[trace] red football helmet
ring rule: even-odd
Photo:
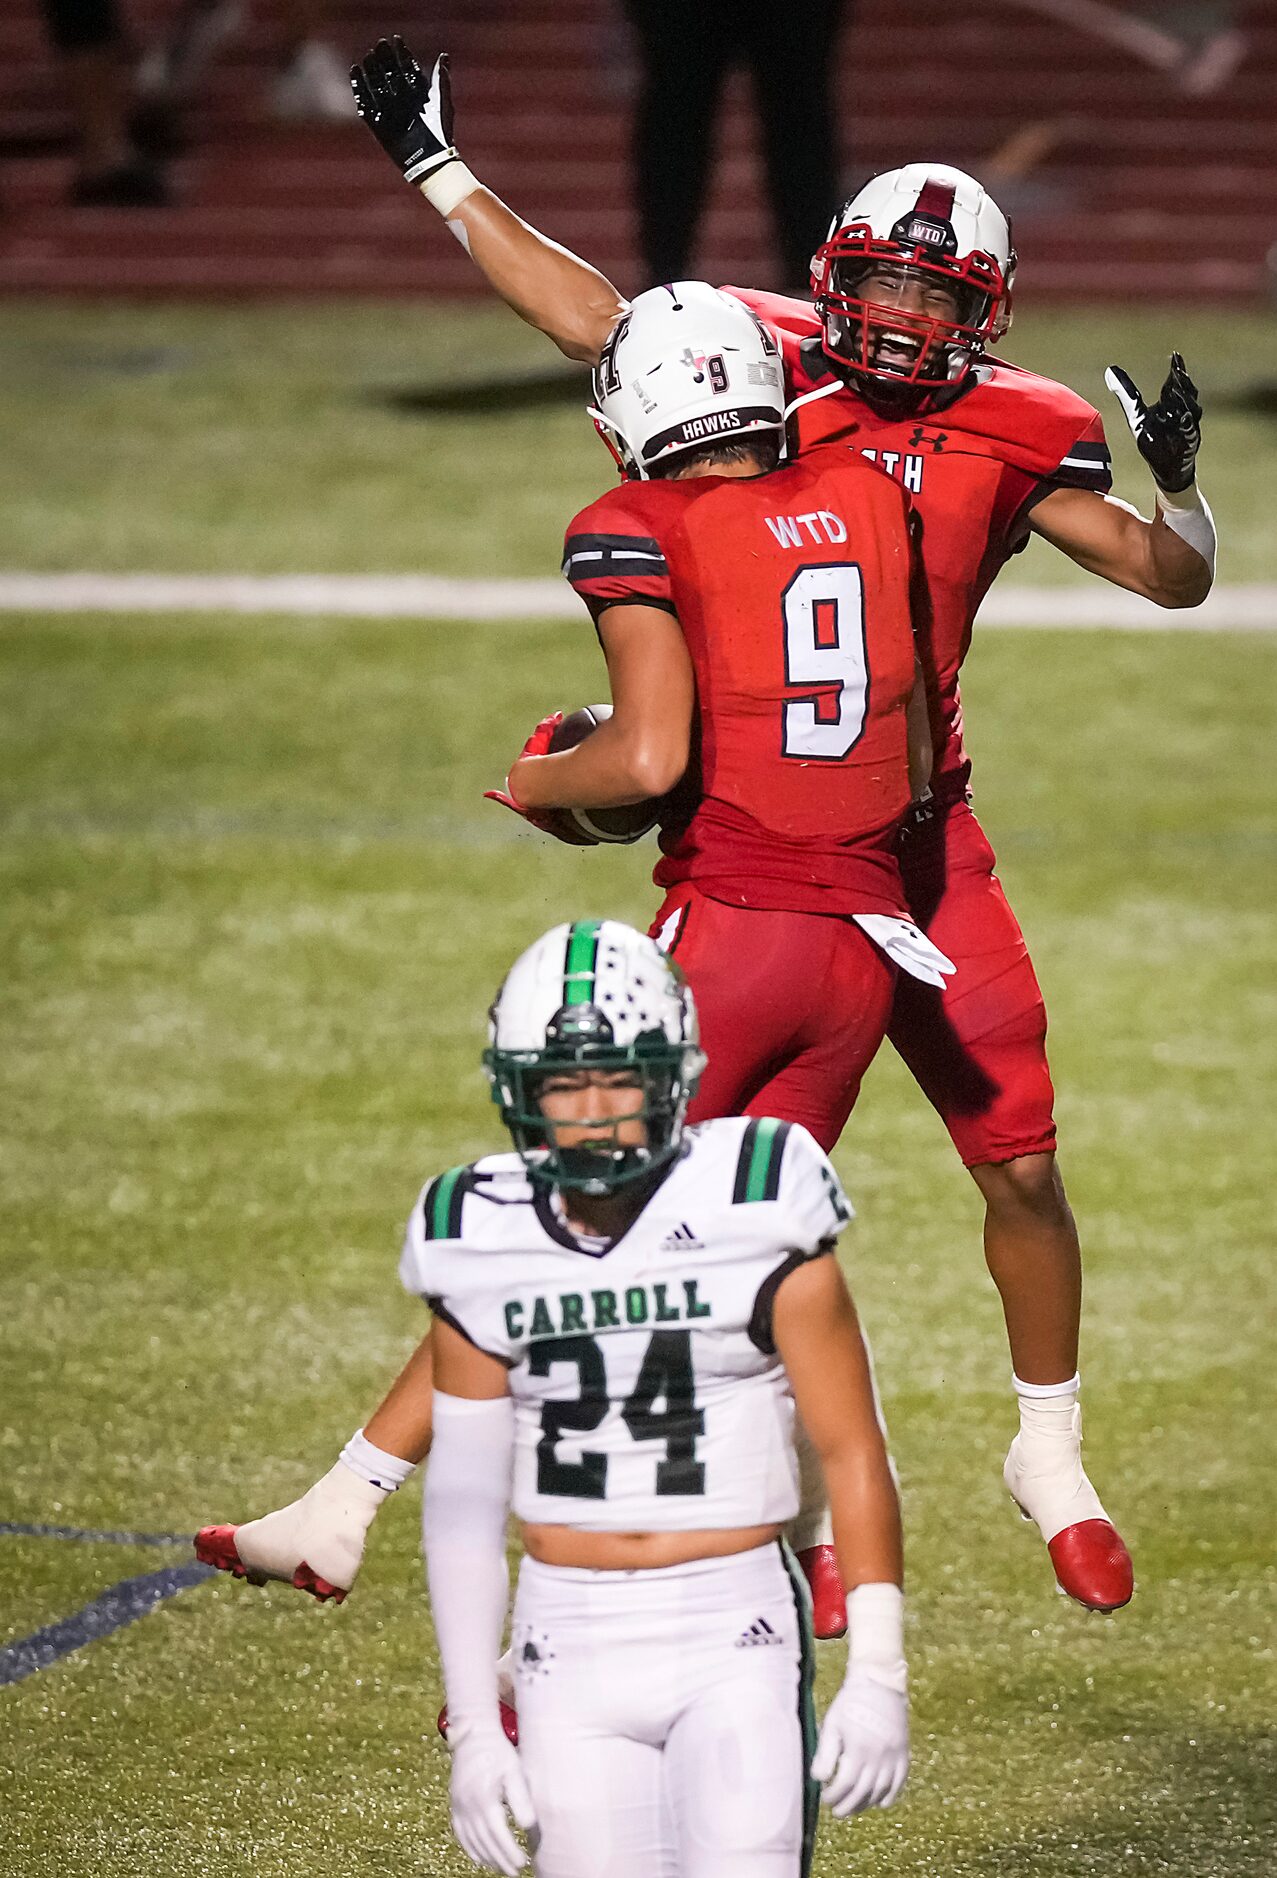
[[[824,323],[825,348],[844,365],[883,388],[914,388],[926,394],[960,380],[988,345],[998,342],[1010,325],[1012,285],[1016,262],[1008,220],[976,179],[948,166],[917,163],[873,177],[842,209],[812,261],[812,289]],[[938,289],[955,303],[951,312],[910,308],[860,297],[859,288],[869,274],[882,270],[914,283],[938,302]]]

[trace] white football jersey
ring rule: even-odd
[[[575,1240],[563,1224],[552,1195],[531,1183],[517,1154],[496,1155],[441,1175],[424,1189],[409,1222],[399,1273],[405,1285],[470,1342],[507,1365],[517,1418],[512,1510],[524,1521],[630,1531],[734,1528],[791,1519],[799,1503],[792,1394],[772,1338],[771,1309],[778,1286],[803,1260],[828,1253],[852,1210],[828,1160],[805,1128],[768,1119],[715,1119],[687,1130],[683,1152],[627,1233],[611,1244]]]

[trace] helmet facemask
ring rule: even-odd
[[[812,282],[818,311],[824,320],[826,350],[865,381],[874,392],[893,398],[927,397],[960,381],[989,345],[1002,338],[1010,323],[1010,291],[1014,260],[1005,275],[993,257],[980,251],[954,258],[931,246],[875,237],[866,224],[854,224],[839,228],[814,256]],[[946,318],[864,299],[859,290],[866,278],[879,269],[908,270],[909,277],[942,285],[957,298],[956,317]]]
[[[687,1108],[703,1067],[704,1057],[695,1043],[673,1042],[660,1030],[644,1033],[626,1045],[614,1042],[611,1021],[597,1005],[565,1005],[548,1027],[544,1047],[527,1050],[488,1048],[483,1057],[495,1101],[531,1179],[539,1185],[567,1189],[598,1198],[655,1174],[680,1152]],[[624,1072],[637,1082],[635,1107],[597,1121],[548,1119],[540,1104],[540,1088],[550,1075],[581,1070]],[[623,1124],[642,1121],[644,1141],[621,1142]],[[556,1137],[560,1128],[577,1132],[585,1125],[589,1137],[564,1146]]]

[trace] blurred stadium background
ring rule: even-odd
[[[1253,306],[1264,294],[1265,253],[1277,235],[1277,11],[1269,0],[1183,0],[1170,4],[987,0],[956,8],[940,0],[862,0],[847,6],[836,89],[847,182],[930,150],[986,179],[1012,213],[1034,300],[1190,298]],[[134,217],[62,209],[67,124],[33,0],[17,0],[0,23],[0,147],[21,158],[4,165],[0,247],[7,286],[33,292],[473,294],[473,276],[459,248],[423,237],[420,205],[376,162],[359,124],[290,127],[271,120],[267,103],[282,30],[279,0],[230,0],[217,11],[237,15],[184,112],[190,152],[173,167],[174,205]],[[324,34],[346,62],[384,31],[452,49],[460,129],[472,168],[530,218],[621,281],[636,279],[625,150],[636,69],[621,10],[606,0],[445,0],[431,9],[378,8],[367,0],[329,0]],[[705,278],[775,285],[749,92],[742,76],[732,85],[698,265]],[[127,15],[141,44],[172,34],[177,0],[127,0]],[[698,31],[696,6],[688,7],[688,37]]]
[[[71,208],[74,130],[33,4],[0,19],[0,1023],[0,1684],[5,1869],[26,1878],[166,1878],[173,1873],[462,1878],[431,1721],[437,1684],[410,1505],[387,1509],[357,1593],[339,1613],[218,1580],[38,1669],[28,1643],[129,1577],[182,1562],[182,1549],[46,1537],[37,1528],[162,1535],[278,1505],[321,1470],[421,1326],[393,1279],[399,1227],[421,1179],[494,1139],[476,1062],[484,1006],[513,951],[565,912],[649,917],[648,850],[579,855],[544,843],[480,800],[541,710],[602,691],[592,634],[553,585],[506,597],[508,618],[394,617],[378,576],[554,580],[564,522],[611,474],[581,410],[583,386],[539,338],[477,292],[464,257],[354,121],[297,126],[270,114],[283,15],[253,0],[189,95],[163,209]],[[1087,1458],[1137,1557],[1137,1600],[1111,1621],[1063,1605],[998,1481],[1012,1417],[997,1304],[979,1259],[979,1211],[935,1121],[889,1055],[877,1064],[838,1157],[860,1210],[850,1268],[872,1334],[908,1506],[917,1756],[909,1798],[893,1815],[823,1830],[816,1878],[1266,1878],[1277,1865],[1272,1664],[1274,1348],[1270,1292],[1274,941],[1277,354],[1267,258],[1277,234],[1277,10],[1271,5],[859,4],[843,37],[837,87],[847,180],[923,152],[982,173],[1013,212],[1022,262],[1010,355],[1101,401],[1110,359],[1155,390],[1171,346],[1184,349],[1207,405],[1201,476],[1218,518],[1227,609],[1101,630],[1097,585],[1035,547],[1002,577],[964,683],[980,807],[1048,992],[1066,1171],[1087,1250]],[[620,13],[598,0],[477,0],[410,15],[334,0],[323,29],[344,62],[388,29],[453,50],[459,141],[472,168],[530,218],[630,287],[638,283],[625,152],[635,74]],[[697,264],[712,279],[775,280],[748,96],[735,84]],[[24,576],[346,576],[367,618],[341,618],[296,591],[278,614],[23,584]],[[1119,493],[1149,508],[1151,487],[1113,407]],[[131,0],[138,51],[173,29],[176,8]]]

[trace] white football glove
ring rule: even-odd
[[[922,982],[944,990],[947,975],[956,972],[955,964],[933,944],[912,922],[892,916],[872,914],[853,914],[853,920],[880,949],[903,971]]]
[[[492,1868],[511,1878],[515,1878],[529,1861],[510,1829],[506,1809],[523,1831],[535,1832],[537,1818],[517,1752],[503,1733],[487,1730],[450,1730],[448,1743],[451,1754],[450,1810],[454,1833],[463,1850],[476,1865]]]
[[[875,1680],[868,1670],[849,1665],[847,1676],[824,1717],[810,1774],[822,1785],[821,1801],[840,1817],[848,1817],[872,1806],[887,1807],[897,1798],[905,1782],[909,1765],[908,1696]]]
[[[341,1459],[298,1500],[278,1510],[241,1525],[203,1528],[196,1538],[196,1553],[204,1562],[259,1584],[271,1579],[295,1585],[322,1600],[343,1601],[361,1567],[367,1530],[389,1493],[358,1476]]]

